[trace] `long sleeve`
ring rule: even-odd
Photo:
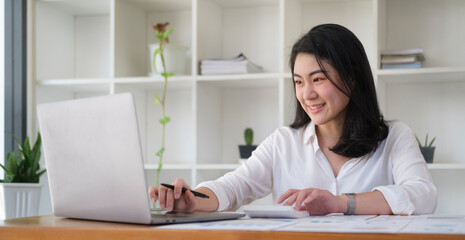
[[[425,214],[434,212],[437,204],[437,190],[432,181],[432,179],[426,164],[420,151],[414,134],[408,126],[402,123],[398,122],[391,126],[388,141],[393,141],[392,144],[386,144],[391,147],[386,149],[385,155],[391,159],[392,163],[392,172],[395,185],[380,186],[373,189],[382,192],[389,205],[394,214]]]
[[[265,196],[271,192],[272,188],[272,184],[273,150],[272,152],[274,138],[275,134],[272,134],[261,143],[253,153],[251,157],[247,161],[234,171],[226,174],[217,180],[204,182],[198,185],[197,187],[206,187],[213,191],[217,197],[219,202],[218,211],[230,211],[235,210],[241,206],[261,197]]]

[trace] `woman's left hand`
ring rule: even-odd
[[[331,193],[329,191],[315,188],[308,188],[300,190],[294,189],[290,189],[280,196],[277,202],[279,205],[287,199],[287,201],[283,204],[286,206],[290,206],[295,203],[294,209],[298,211],[306,210],[310,215],[325,215],[331,213],[342,213],[346,211],[346,203],[345,196],[335,196]]]

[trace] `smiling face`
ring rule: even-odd
[[[316,126],[325,126],[334,125],[335,127],[342,128],[345,119],[349,97],[339,90],[325,75],[328,75],[331,79],[339,88],[344,89],[343,84],[338,72],[334,67],[324,61],[321,62],[325,70],[321,69],[314,55],[307,53],[299,53],[296,57],[293,74],[296,92],[296,96],[302,107]]]

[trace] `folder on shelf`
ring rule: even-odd
[[[263,72],[262,67],[255,64],[249,61],[244,54],[240,53],[237,57],[230,59],[206,59],[201,61],[200,69],[202,75],[226,74],[233,74],[250,73]]]
[[[381,69],[406,69],[421,68],[422,66],[421,62],[417,61],[418,62],[408,63],[390,64],[383,64],[381,65]]]
[[[423,63],[420,63],[425,60],[422,48],[410,48],[412,49],[389,50],[385,50],[381,51],[381,69],[400,69],[421,68]]]

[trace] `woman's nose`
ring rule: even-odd
[[[315,99],[313,98],[317,97],[317,93],[316,93],[314,88],[312,84],[306,84],[304,88],[303,97],[303,98],[307,100],[310,99]]]

